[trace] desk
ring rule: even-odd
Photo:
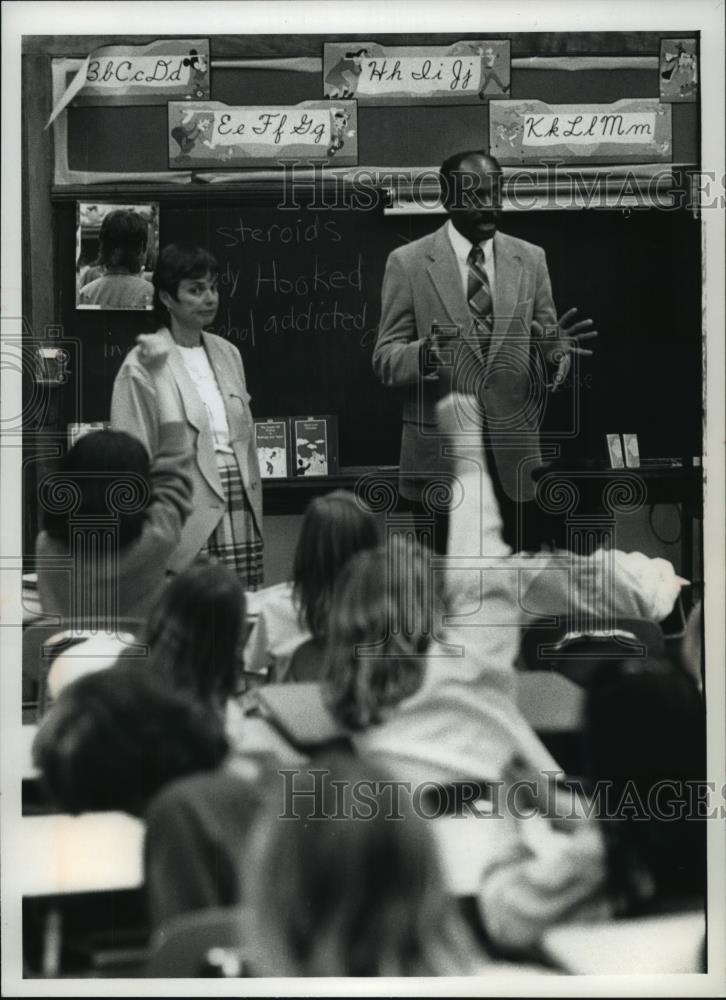
[[[67,815],[25,816],[20,818],[24,864],[18,865],[17,876],[22,897],[56,896],[76,893],[133,889],[143,886],[143,849],[144,827],[142,821],[118,812],[88,813],[76,817]]]
[[[143,885],[143,851],[144,825],[142,821],[119,812],[85,813],[76,817],[66,815],[28,816],[20,818],[23,853],[28,862],[18,866],[21,896],[49,897],[75,893],[135,889]],[[484,864],[491,857],[507,820],[486,816],[484,803],[482,816],[445,817],[430,821],[440,853],[446,886],[453,896],[470,896],[477,892]]]
[[[567,733],[580,731],[584,723],[584,709],[585,693],[580,687],[559,674],[543,671],[521,671],[517,676],[519,709],[535,730],[541,733],[554,732]],[[239,739],[236,747],[239,752],[271,752],[281,754],[285,761],[298,762],[305,758],[297,753],[266,723],[256,717],[245,717],[239,719]],[[17,750],[21,780],[34,780],[39,776],[32,760],[32,745],[38,729],[38,725],[23,725]]]
[[[701,953],[705,932],[705,918],[701,911],[653,916],[647,918],[618,920],[600,924],[556,927],[545,933],[543,944],[546,954],[571,973],[594,975],[621,974],[664,974],[701,972]]]

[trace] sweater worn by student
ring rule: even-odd
[[[161,425],[158,451],[151,467],[151,496],[139,537],[120,551],[117,558],[107,558],[76,544],[71,552],[68,544],[57,541],[42,530],[36,541],[39,594],[44,613],[87,621],[112,621],[117,616],[145,620],[163,588],[168,561],[179,542],[183,526],[191,510],[192,484],[190,473],[192,454],[186,428],[180,421]]]
[[[541,557],[513,554],[502,538],[502,521],[482,449],[473,450],[471,434],[461,440],[456,469],[462,501],[450,514],[446,584],[449,606],[448,623],[428,652],[423,681],[418,691],[391,709],[385,721],[353,736],[358,751],[382,755],[412,779],[448,782],[470,779],[498,779],[515,753],[534,770],[558,770],[558,766],[517,708],[515,663],[519,655],[522,627],[543,614],[574,614],[607,620],[607,616],[666,617],[681,587],[671,564],[661,559],[650,559],[639,553],[600,550],[590,557],[579,557],[568,552],[544,553]]]
[[[296,649],[311,637],[309,630],[301,625],[298,609],[293,598],[293,583],[284,582],[259,591],[254,597],[255,606],[258,610],[258,618],[251,632],[244,652],[245,668],[248,672],[266,675],[275,682],[284,681],[287,677],[292,656]]]

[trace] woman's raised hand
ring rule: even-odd
[[[169,353],[169,344],[166,338],[160,333],[142,334],[136,338],[139,361],[151,373],[159,372],[165,366]]]

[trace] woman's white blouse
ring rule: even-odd
[[[229,443],[229,429],[224,402],[206,351],[203,346],[189,347],[178,346],[188,372],[206,409],[213,437],[216,452],[233,453]]]

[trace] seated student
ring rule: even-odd
[[[470,937],[445,894],[435,844],[427,821],[413,811],[410,795],[395,796],[400,819],[391,820],[390,773],[380,765],[340,754],[316,757],[308,769],[293,771],[294,787],[279,780],[272,783],[243,861],[249,888],[252,972],[261,976],[421,976],[473,974],[478,957]],[[365,804],[355,798],[359,791],[365,796]]]
[[[146,256],[148,237],[148,224],[139,213],[129,209],[118,209],[107,214],[101,223],[99,260],[104,269],[102,274],[89,282],[83,284],[78,293],[78,301],[81,306],[95,305],[103,309],[151,310],[153,304],[153,284],[140,276]]]
[[[245,652],[245,664],[248,672],[267,673],[273,681],[317,679],[311,675],[290,677],[289,670],[292,654],[304,642],[312,638],[316,647],[322,647],[336,578],[340,569],[354,553],[378,545],[379,535],[375,516],[363,508],[352,493],[340,489],[312,500],[306,510],[294,558],[292,581],[272,587],[259,595],[259,618],[252,631]]]
[[[40,726],[33,747],[33,758],[49,795],[61,809],[74,814],[85,811],[118,810],[141,816],[150,800],[165,784],[185,775],[217,768],[227,755],[227,742],[217,716],[185,695],[171,689],[139,664],[125,663],[81,677],[64,689]]]
[[[44,526],[36,541],[38,588],[43,611],[70,620],[109,625],[119,616],[144,620],[164,585],[168,558],[178,544],[181,531],[192,507],[191,450],[182,416],[181,399],[157,376],[166,362],[169,347],[154,334],[137,337],[142,362],[157,382],[163,415],[159,449],[151,466],[144,446],[130,435],[114,431],[95,431],[79,439],[61,461],[60,477],[50,490],[40,492]],[[74,498],[73,510],[58,510],[58,503]],[[58,566],[65,556],[70,564]]]
[[[545,818],[546,797],[541,783],[532,785],[536,815],[518,819],[516,836],[509,836],[483,872],[479,903],[483,923],[492,942],[507,953],[533,953],[546,931],[555,924],[636,915],[705,899],[706,853],[705,823],[698,815],[697,785],[705,781],[705,716],[696,685],[688,673],[665,660],[647,659],[601,665],[588,689],[584,769],[592,778],[593,819],[570,823]]]
[[[515,662],[518,627],[507,627],[506,620],[474,628],[436,627],[452,604],[444,597],[442,581],[431,571],[428,552],[415,544],[395,540],[387,547],[357,554],[343,569],[331,609],[326,650],[326,683],[328,703],[335,717],[352,730],[351,740],[357,751],[382,756],[408,779],[443,783],[499,779],[513,754],[521,756],[533,770],[560,769],[517,708]],[[512,620],[517,608],[505,608]]]
[[[184,914],[209,908],[238,905],[245,900],[247,892],[245,874],[239,862],[240,854],[248,836],[263,797],[263,789],[280,777],[274,769],[274,759],[259,756],[229,757],[222,766],[212,773],[206,772],[181,778],[166,785],[151,802],[145,816],[146,830],[144,845],[145,886],[150,923],[155,927]]]
[[[242,722],[241,712],[235,699],[239,692],[241,672],[241,648],[245,625],[245,594],[238,576],[226,565],[212,562],[200,561],[171,580],[149,617],[145,636],[150,651],[148,668],[216,713],[224,721],[232,741]]]
[[[554,808],[556,788],[514,758],[505,774],[499,804],[512,812],[510,824],[483,868],[478,897],[479,914],[491,945],[498,953],[513,957],[538,958],[543,935],[553,926],[571,922],[591,922],[612,918],[613,906],[607,892],[608,877],[607,854],[604,833],[597,819],[569,814],[567,809]]]
[[[537,478],[537,502],[528,505],[526,533],[528,549],[514,553],[503,537],[501,518],[478,433],[482,417],[475,399],[452,394],[440,403],[437,410],[441,431],[448,434],[457,455],[455,467],[463,501],[450,528],[449,544],[471,559],[471,568],[463,567],[449,573],[449,587],[463,610],[483,606],[488,595],[490,600],[509,592],[509,602],[519,609],[522,625],[552,614],[571,615],[586,626],[613,622],[619,618],[643,618],[661,622],[670,613],[685,581],[677,576],[671,563],[664,559],[647,557],[643,553],[601,548],[584,555],[569,550],[564,516],[542,510],[541,493],[548,470],[544,467]],[[486,558],[477,570],[476,557]]]

